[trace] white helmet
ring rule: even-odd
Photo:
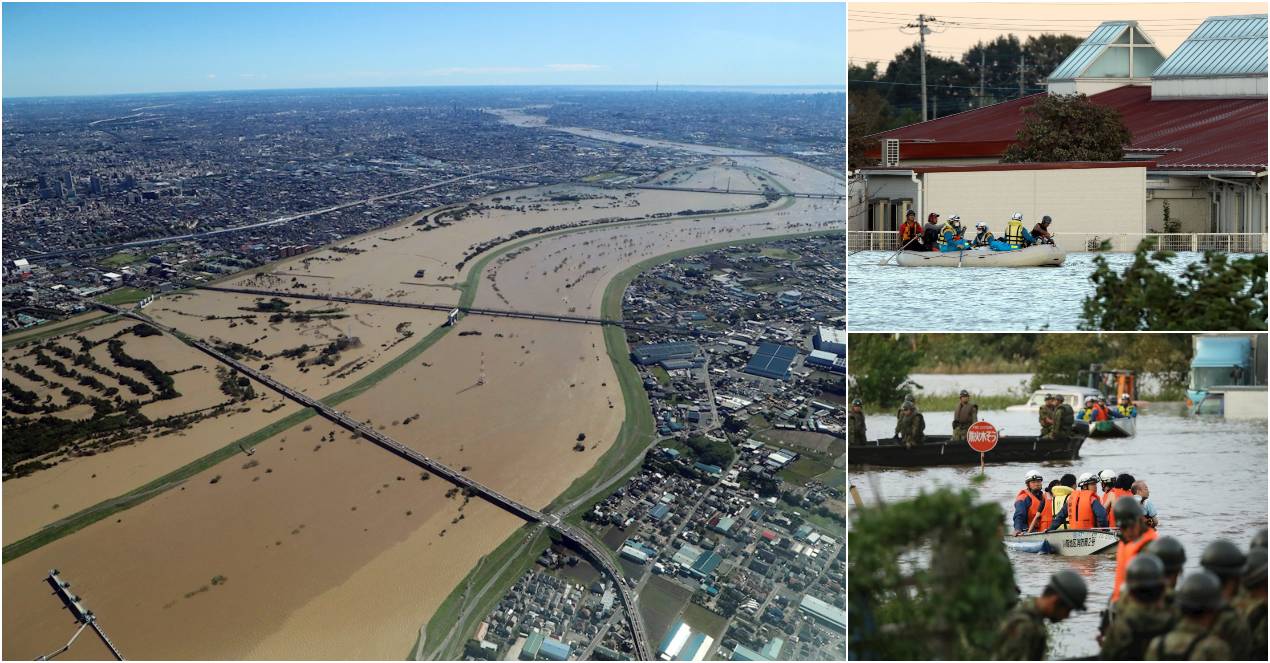
[[[949,221],[955,225],[960,223],[961,217],[956,214],[949,217]]]
[[[1025,477],[1025,483],[1035,480],[1042,480],[1043,478],[1040,472],[1034,469],[1029,471],[1028,471]]]
[[[1011,216],[1012,220],[1016,220],[1020,221],[1023,219],[1023,215],[1020,213],[1016,213]]]
[[[981,230],[986,230],[987,226],[985,222],[980,221],[975,223],[975,228]]]
[[[1082,474],[1081,474],[1077,482],[1078,486],[1086,485],[1090,483],[1095,483],[1098,479],[1091,473],[1087,472]]]
[[[1110,483],[1114,482],[1117,475],[1115,471],[1110,469],[1104,469],[1099,475],[1099,479],[1104,483]]]
[[[1096,400],[1094,397],[1090,396],[1091,397],[1086,397],[1085,401],[1084,401],[1087,405],[1095,402]]]

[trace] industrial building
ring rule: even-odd
[[[816,350],[829,353],[841,357],[845,357],[846,353],[846,333],[845,329],[839,329],[831,327],[822,326],[818,326],[817,332],[813,339],[813,346]]]
[[[695,632],[681,620],[671,626],[658,648],[658,656],[660,660],[697,661],[704,660],[708,654],[714,638],[703,633]]]
[[[804,361],[804,365],[834,372],[840,372],[845,373],[846,364],[845,359],[830,352],[819,350],[812,350]]]
[[[893,232],[911,208],[924,220],[929,212],[960,215],[970,224],[983,219],[997,232],[1014,212],[1022,213],[1028,225],[1050,214],[1066,250],[1086,250],[1092,237],[1111,238],[1115,250],[1133,250],[1142,234],[1164,231],[1165,204],[1176,233],[1221,234],[1217,237],[1179,238],[1174,250],[1218,249],[1262,252],[1267,225],[1267,16],[1217,16],[1206,20],[1166,59],[1145,31],[1133,21],[1104,22],[1050,74],[1046,92],[875,134],[871,154],[881,165],[858,170],[851,186],[850,231]],[[1092,103],[1117,111],[1132,136],[1121,162],[1000,163],[1022,126],[1027,108],[1048,94],[1086,93]]]
[[[797,354],[797,350],[793,347],[767,342],[763,342],[746,366],[744,372],[762,377],[784,380],[790,379],[790,367]]]
[[[557,640],[546,637],[541,633],[536,632],[529,635],[519,655],[520,660],[545,660],[562,661],[567,660],[571,652],[570,646]]]
[[[804,595],[799,605],[800,611],[820,621],[828,626],[842,631],[846,630],[845,611],[811,595]]]
[[[650,365],[665,361],[680,360],[692,360],[699,352],[696,344],[692,342],[672,342],[670,343],[663,343],[640,345],[633,348],[631,353],[632,361],[639,365]]]

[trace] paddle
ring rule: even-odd
[[[879,263],[879,266],[884,266],[892,259],[908,247],[908,245],[917,240],[921,235],[917,235],[913,237],[896,251],[896,252],[892,254]]]

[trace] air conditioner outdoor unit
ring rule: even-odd
[[[884,162],[884,166],[897,166],[899,162],[899,139],[890,138],[885,139]]]

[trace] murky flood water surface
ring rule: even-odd
[[[1095,290],[1089,278],[1094,270],[1094,253],[1069,253],[1063,267],[1003,268],[900,267],[892,262],[884,266],[878,264],[895,252],[865,251],[848,256],[848,323],[851,331],[903,330],[936,331],[1000,330],[1004,329],[1066,331],[1076,330],[1081,322],[1082,301]],[[1187,252],[1179,254],[1162,270],[1176,278],[1191,264],[1202,260],[1202,253]],[[1105,253],[1109,266],[1118,274],[1133,262],[1132,253]]]
[[[1177,537],[1187,549],[1185,573],[1198,568],[1203,548],[1216,538],[1228,538],[1245,550],[1253,533],[1267,523],[1266,439],[1265,422],[1235,422],[1144,413],[1138,420],[1138,436],[1129,439],[1085,441],[1079,461],[1036,464],[1015,463],[986,466],[987,481],[980,490],[981,496],[1002,506],[1007,518],[1026,471],[1035,467],[1043,474],[1045,483],[1066,473],[1098,472],[1108,468],[1147,481],[1160,518],[1159,534]],[[1050,658],[1068,658],[1097,654],[1096,637],[1100,611],[1111,595],[1116,563],[1114,556],[1105,555],[1077,558],[1009,552],[1016,581],[1024,595],[1037,596],[1054,571],[1070,567],[1082,575],[1089,586],[1088,610],[1050,628]],[[875,468],[850,470],[850,479],[870,504],[879,496],[886,501],[898,501],[941,486],[964,487],[979,471],[979,467],[940,467],[911,470]],[[980,416],[1010,435],[1031,435],[1037,431],[1036,414],[985,410]],[[894,416],[881,415],[867,417],[870,438],[890,435],[894,429]],[[951,429],[951,412],[926,413],[928,434],[948,434]]]

